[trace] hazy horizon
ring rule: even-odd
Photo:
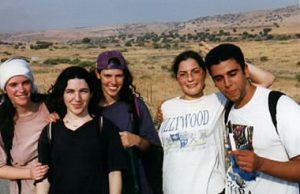
[[[299,0],[254,0],[250,1],[230,0],[139,0],[103,0],[99,1],[95,0],[54,0],[50,1],[42,0],[0,0],[0,23],[1,27],[0,32],[4,33],[8,33],[30,31],[49,30],[85,27],[107,26],[121,24],[140,23],[163,22],[180,22],[201,17],[243,12],[280,8],[295,5],[299,5]]]

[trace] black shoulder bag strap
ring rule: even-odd
[[[99,136],[102,132],[103,126],[103,117],[101,116],[99,116],[98,121],[98,126]]]
[[[268,102],[269,110],[272,120],[274,126],[277,134],[278,134],[277,123],[276,115],[277,113],[277,104],[279,99],[282,95],[286,95],[284,93],[277,91],[271,91],[269,94],[268,98]]]
[[[234,104],[232,101],[227,101],[226,105],[225,106],[224,121],[226,127],[226,125],[228,120],[229,114],[229,113],[231,109]]]
[[[269,110],[272,120],[273,123],[276,130],[277,135],[278,134],[277,125],[277,121],[276,117],[277,111],[277,104],[279,99],[282,95],[286,95],[284,93],[277,91],[272,91],[269,93],[268,100],[268,104]],[[225,111],[224,118],[225,126],[228,120],[229,113],[233,105],[233,102],[229,101],[228,101],[225,106]]]
[[[52,122],[50,122],[47,128],[47,136],[49,144],[51,144],[52,138]],[[98,123],[98,128],[99,134],[101,134],[103,127],[103,117],[101,116],[99,116]]]

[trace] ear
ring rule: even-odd
[[[95,72],[94,72],[96,76],[100,81],[101,79],[100,72],[97,71],[97,69],[95,69]]]
[[[250,73],[249,68],[247,62],[245,65],[244,73],[246,78],[249,79],[250,79]]]
[[[205,70],[204,73],[204,79],[206,79],[207,78],[208,70]]]

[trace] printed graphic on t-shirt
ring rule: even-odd
[[[228,168],[226,176],[227,180],[226,187],[227,193],[234,194],[251,194],[248,185],[249,181],[254,180],[258,174],[256,172],[248,173],[240,169],[235,160],[234,156],[228,156],[227,159],[228,164]],[[238,150],[253,150],[252,142],[253,138],[253,126],[249,126],[237,124],[231,124],[229,121],[226,127],[226,131],[225,144],[226,149],[231,150],[235,147]]]
[[[231,124],[229,121],[227,126],[228,130],[227,136],[228,134],[228,137],[226,138],[230,140],[229,135],[230,131],[232,131],[234,141],[237,150],[253,150],[252,143],[253,131],[253,127],[251,126],[240,125],[236,124]]]
[[[168,118],[163,122],[160,129],[163,134],[163,138],[164,150],[166,154],[170,151],[186,151],[190,149],[195,149],[195,148],[206,144],[207,134],[206,126],[209,122],[209,112],[206,110],[201,110],[194,113],[188,113],[188,114],[176,117]]]

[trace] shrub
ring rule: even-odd
[[[264,62],[268,61],[268,57],[266,56],[262,56],[261,58],[260,56],[260,61]]]
[[[296,76],[295,77],[298,82],[300,82],[300,74],[296,74]]]
[[[54,45],[53,44],[52,42],[40,41],[36,41],[36,44],[34,45],[31,44],[30,47],[30,49],[38,50],[39,49],[46,49]]]
[[[166,65],[162,65],[161,68],[163,70],[165,70],[169,71],[170,70],[168,66]]]
[[[91,42],[91,39],[87,37],[86,37],[82,39],[82,43],[86,44]]]
[[[7,51],[4,51],[3,54],[7,55],[11,55],[11,53]]]
[[[132,45],[131,41],[127,41],[125,44],[126,47],[131,47]]]
[[[78,62],[78,65],[81,67],[90,67],[94,65],[96,63],[93,61],[89,61],[85,60],[87,61],[82,61]]]
[[[44,63],[45,64],[50,65],[65,64],[77,64],[80,60],[77,58],[73,60],[72,59],[64,58],[49,58],[45,60]]]

